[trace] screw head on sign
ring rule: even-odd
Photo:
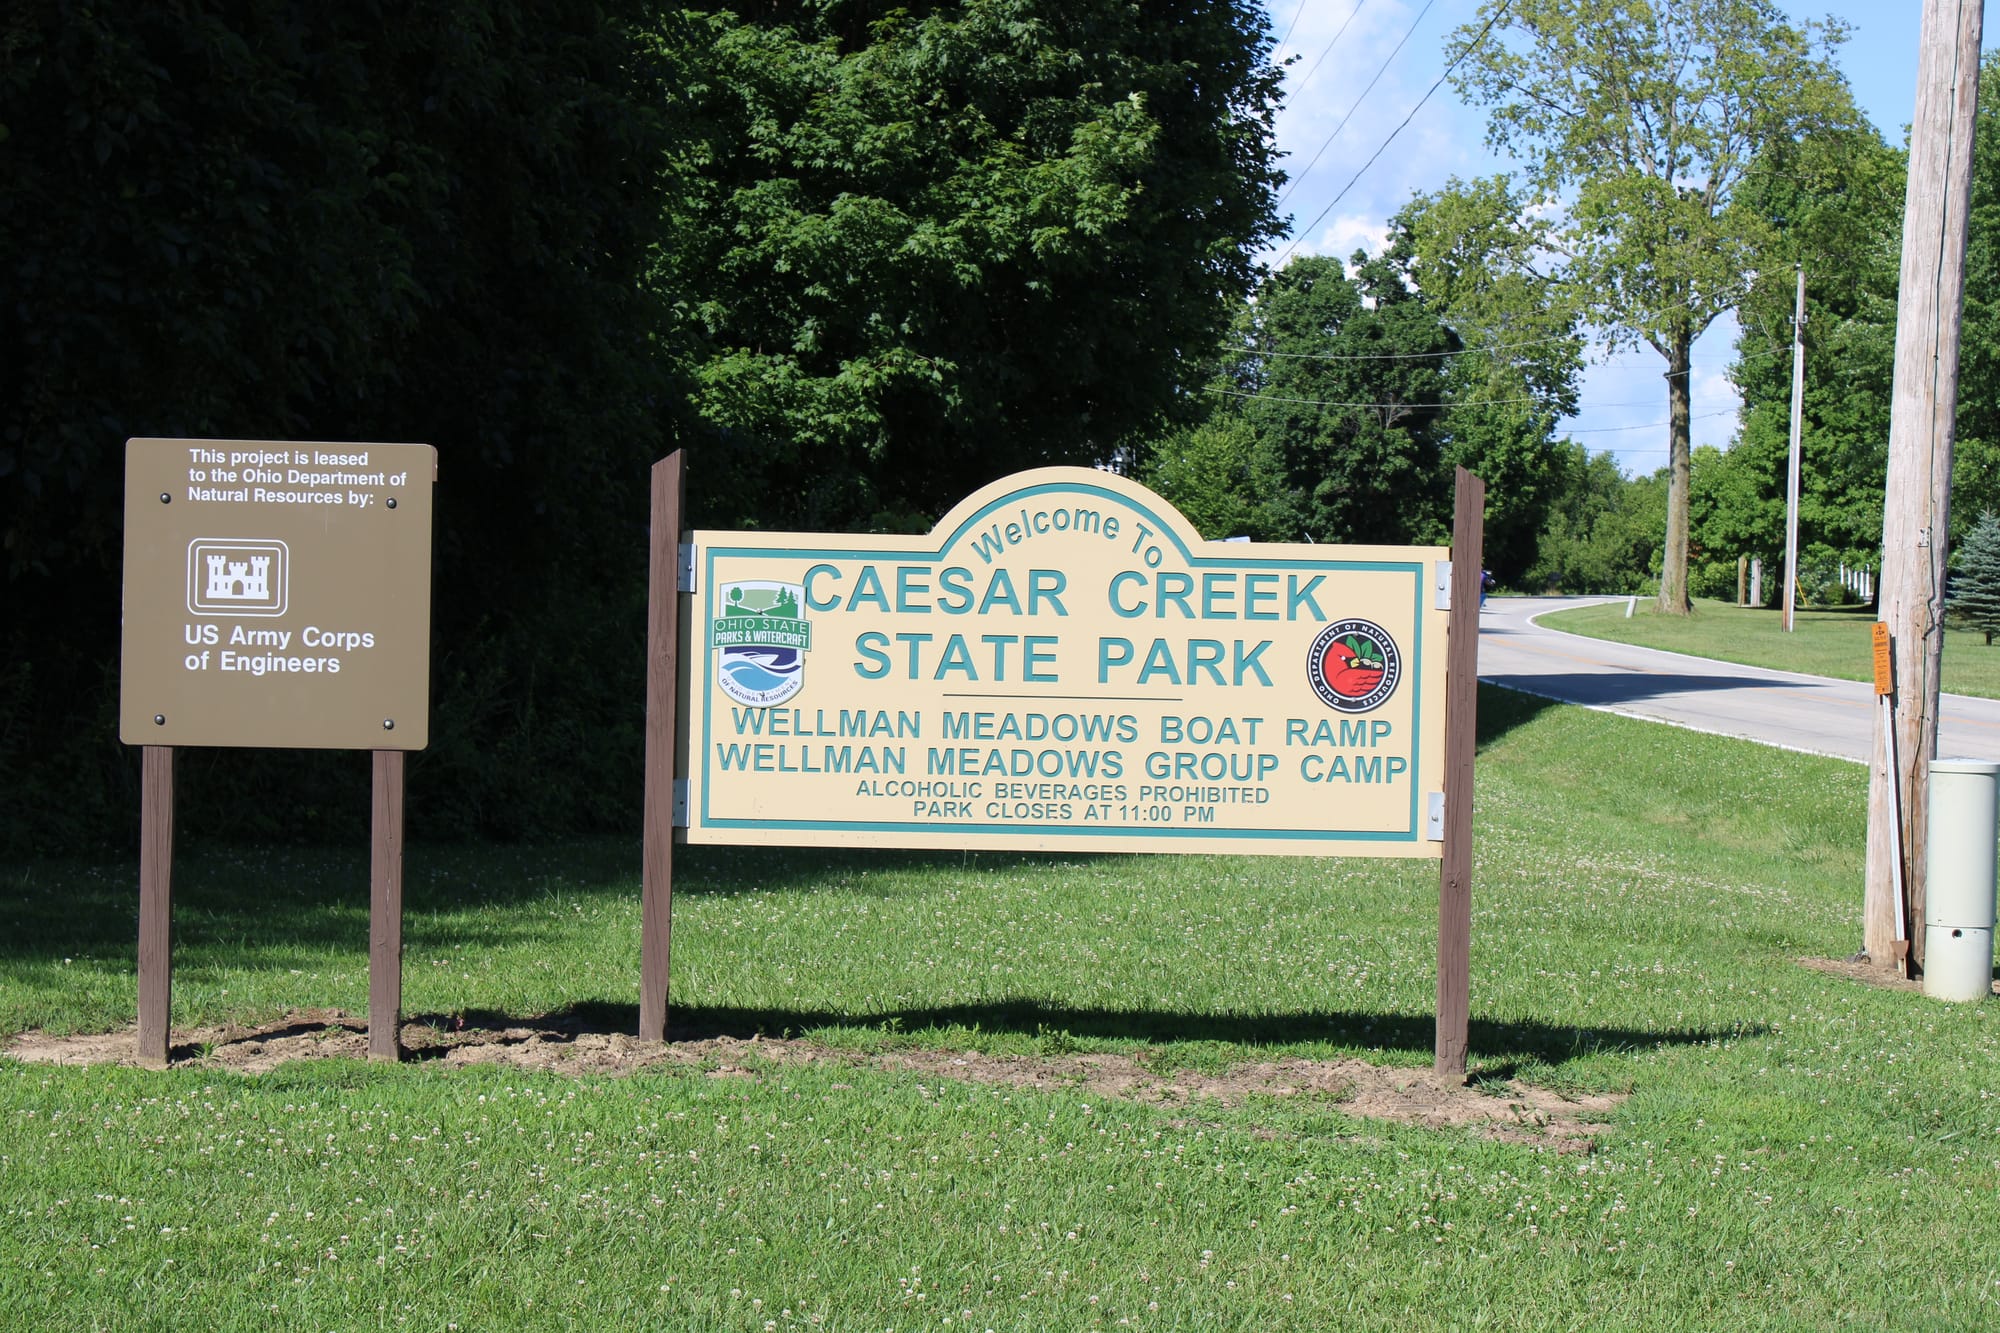
[[[393,719],[385,719],[382,724],[385,731],[394,729],[395,723]]]
[[[169,504],[171,501],[171,497],[170,493],[162,492],[159,497],[162,504]]]
[[[390,497],[386,503],[387,508],[394,509],[397,507],[397,502],[394,497]]]
[[[166,720],[164,714],[156,714],[153,720],[156,725],[164,725]]]

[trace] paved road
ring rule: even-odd
[[[1739,665],[1567,634],[1534,623],[1534,616],[1613,598],[1493,598],[1482,613],[1478,671],[1483,680],[1541,696],[1712,733],[1740,737],[1780,747],[1869,762],[1874,736],[1881,727],[1879,707],[1868,684]],[[2000,701],[1948,694],[1943,697],[1938,754],[1942,757],[2000,758]]]

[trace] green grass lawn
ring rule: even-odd
[[[1744,664],[1852,680],[1872,680],[1870,625],[1876,616],[1865,608],[1796,611],[1794,631],[1784,632],[1781,611],[1745,608],[1721,600],[1695,599],[1693,614],[1684,618],[1655,614],[1650,598],[1639,598],[1635,615],[1626,619],[1624,601],[1561,611],[1540,618],[1540,624],[1572,633]],[[1982,633],[1947,628],[1942,659],[1942,689],[1954,693],[2000,699],[2000,642],[1987,647]]]
[[[1159,1106],[834,1065],[765,1067],[738,1078],[683,1065],[614,1078],[321,1060],[249,1077],[194,1063],[163,1072],[0,1063],[0,1325],[40,1329],[884,1329],[1969,1328],[2000,1326],[2000,1008],[1947,1006],[1797,965],[1857,947],[1866,774],[1854,766],[1483,690],[1473,971],[1475,1072],[1571,1090],[1628,1092],[1588,1154],[1350,1117],[1336,1097]],[[1436,866],[1385,861],[683,851],[676,858],[674,1030],[809,1033],[842,1046],[1141,1051],[1155,1067],[1350,1055],[1418,1069],[1430,1063]],[[415,1014],[634,1016],[638,950],[637,843],[484,850],[414,846],[409,856],[405,1004]],[[177,863],[175,1025],[267,1021],[294,1007],[366,1004],[364,853],[206,848]],[[0,876],[0,1029],[108,1030],[133,1015],[134,864],[122,859],[9,867]]]

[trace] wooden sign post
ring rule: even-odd
[[[171,873],[174,824],[173,747],[147,745],[142,751],[139,942],[137,960],[138,1004],[138,1059],[151,1067],[165,1067],[168,1058],[171,979]]]
[[[1434,1069],[1440,1074],[1464,1076],[1468,1069],[1470,993],[1471,883],[1473,864],[1473,811],[1477,716],[1477,654],[1479,590],[1483,572],[1483,519],[1485,488],[1483,481],[1461,467],[1456,470],[1446,694],[1443,854],[1441,858]]]
[[[436,451],[427,445],[135,439],[127,444],[120,738],[143,749],[138,974],[138,1059],[161,1068],[170,1055],[172,850],[174,827],[174,746],[360,749],[373,752],[370,965],[370,1055],[396,1059],[400,992],[404,755],[427,745],[431,528]]]
[[[683,452],[677,451],[652,469],[647,687],[643,806],[640,1041],[664,1042],[670,980],[672,846],[675,824],[675,754],[680,653],[681,577],[680,543],[684,489]]]

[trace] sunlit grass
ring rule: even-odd
[[[1755,666],[1853,680],[1872,680],[1872,655],[1869,624],[1876,618],[1864,608],[1795,611],[1793,632],[1783,631],[1781,611],[1740,607],[1715,599],[1696,599],[1692,616],[1660,616],[1647,598],[1639,598],[1633,616],[1628,619],[1624,600],[1561,611],[1538,618],[1542,625],[1572,633]],[[1987,647],[1984,634],[1947,628],[1941,666],[1944,691],[2000,699],[2000,642]]]
[[[1629,1094],[1592,1153],[1570,1154],[1349,1117],[1336,1100],[1284,1099],[1160,1108],[844,1067],[765,1067],[739,1078],[682,1066],[613,1079],[331,1061],[247,1078],[200,1066],[149,1072],[0,1065],[0,1322],[39,1328],[1269,1329],[1990,1327],[2000,1322],[2000,1054],[1992,1005],[1951,1007],[1796,966],[1858,945],[1864,775],[1850,765],[1483,691],[1475,898],[1473,1063],[1483,1075]],[[681,849],[676,860],[674,1025],[677,1032],[810,1032],[834,1043],[1021,1052],[1169,1046],[1171,1060],[1211,1067],[1284,1053],[1428,1065],[1436,908],[1435,866],[1284,859],[875,855]],[[538,849],[413,849],[405,1001],[420,1015],[631,1014],[637,970],[637,845],[603,843]],[[209,850],[178,864],[176,1024],[265,1021],[295,1006],[365,1007],[366,867],[361,854]],[[0,1029],[119,1027],[132,1017],[132,865],[16,866],[0,884]]]

